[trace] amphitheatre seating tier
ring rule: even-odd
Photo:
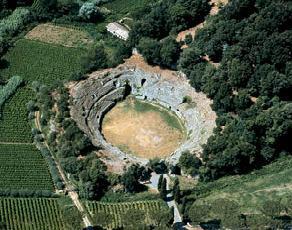
[[[98,146],[116,155],[123,160],[130,160],[136,162],[147,162],[147,159],[143,159],[123,152],[119,149],[106,142],[102,133],[101,123],[104,116],[116,103],[124,98],[129,93],[137,98],[162,105],[175,113],[180,117],[186,130],[187,138],[177,150],[170,154],[167,160],[173,163],[177,162],[181,153],[187,150],[196,153],[200,153],[202,144],[206,143],[207,139],[212,133],[212,131],[215,126],[215,117],[211,109],[209,100],[203,95],[196,93],[184,76],[178,73],[174,72],[172,77],[166,77],[157,73],[148,72],[140,68],[129,66],[121,66],[114,69],[105,70],[91,74],[88,79],[77,83],[71,90],[71,94],[73,98],[73,105],[71,109],[72,116],[79,126],[91,139],[94,145]],[[192,100],[185,102],[186,96]]]

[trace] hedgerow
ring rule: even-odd
[[[14,10],[14,11],[11,15],[5,18],[0,21],[0,42],[4,37],[8,36],[11,36],[15,34],[17,32],[29,21],[30,15],[30,11],[26,8],[18,8]]]
[[[17,88],[21,85],[23,81],[21,77],[17,76],[13,76],[4,87],[0,88],[0,119],[1,117],[1,112],[2,107],[6,100],[16,92]]]

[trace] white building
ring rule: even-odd
[[[129,30],[124,26],[116,22],[112,22],[114,23],[109,23],[106,27],[108,32],[109,32],[121,39],[125,40],[126,41],[128,39],[129,35]]]

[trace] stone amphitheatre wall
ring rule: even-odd
[[[176,72],[168,72],[168,74],[163,74],[162,72],[152,71],[136,65],[130,65],[124,64],[115,69],[110,69],[97,72],[90,75],[88,79],[80,82],[71,88],[70,92],[73,99],[73,105],[71,109],[72,116],[79,126],[91,139],[94,145],[99,146],[114,155],[121,160],[135,162],[146,163],[148,159],[143,159],[124,153],[119,149],[106,142],[102,134],[101,125],[104,115],[119,101],[123,99],[131,88],[131,94],[138,98],[152,102],[158,103],[170,109],[178,115],[183,122],[187,132],[187,137],[185,141],[177,150],[170,154],[167,160],[173,163],[177,162],[182,152],[186,150],[200,154],[203,145],[207,140],[215,126],[215,114],[211,109],[210,102],[205,95],[196,92],[189,84],[187,79],[183,75]],[[192,98],[192,103],[182,103],[185,96]]]

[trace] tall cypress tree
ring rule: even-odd
[[[180,189],[179,180],[176,176],[174,183],[173,190],[173,194],[174,200],[178,203],[180,203]]]
[[[166,199],[167,195],[167,180],[164,178],[161,185],[160,192],[160,196],[164,201]]]
[[[158,182],[158,191],[162,190],[161,189],[163,179],[163,175],[160,175]]]

